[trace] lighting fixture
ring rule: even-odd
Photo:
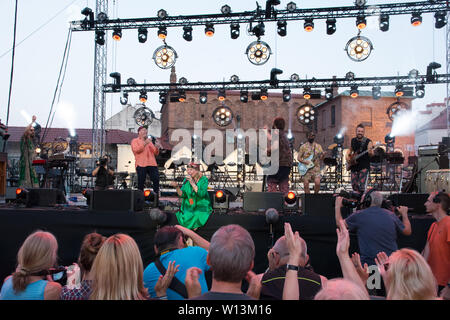
[[[423,98],[425,94],[425,88],[424,84],[417,84],[415,89],[415,93],[416,97],[421,98]]]
[[[311,88],[309,86],[305,86],[303,92],[303,98],[308,100],[309,99],[311,98]]]
[[[314,27],[314,24],[313,19],[305,19],[304,26],[304,30],[308,32],[309,32],[313,31]]]
[[[190,26],[184,26],[183,29],[184,33],[183,31],[183,39],[187,41],[192,41],[192,32],[193,28]]]
[[[185,85],[189,82],[188,81],[185,77],[181,77],[179,80],[179,84],[184,85]]]
[[[219,126],[223,127],[227,126],[232,123],[233,115],[233,114],[230,108],[224,105],[217,108],[213,111],[213,119],[215,123]]]
[[[120,103],[123,105],[127,105],[128,101],[128,96],[129,96],[128,92],[123,92],[121,97],[120,98]]]
[[[439,29],[445,26],[447,22],[446,19],[446,12],[444,11],[439,11],[434,14],[435,20],[435,28]]]
[[[314,119],[315,117],[315,112],[312,105],[308,103],[306,103],[298,108],[296,114],[297,119],[301,124],[306,125],[310,125]]]
[[[355,85],[353,86],[351,86],[350,95],[353,98],[355,98],[359,96],[359,91],[357,86]]]
[[[347,81],[348,80],[354,80],[355,76],[355,75],[352,71],[348,71],[350,72],[347,72],[345,77]]]
[[[218,100],[220,101],[224,101],[226,97],[226,95],[225,90],[219,90],[218,93]]]
[[[278,35],[282,36],[283,37],[287,35],[287,24],[285,20],[279,20],[277,23],[277,31]]]
[[[200,92],[199,101],[202,104],[206,104],[207,102],[207,92]]]
[[[339,133],[333,138],[333,142],[337,144],[338,146],[342,146],[344,143],[344,135],[342,133]]]
[[[366,60],[369,56],[370,55],[372,50],[373,50],[373,46],[371,42],[368,38],[358,35],[358,36],[351,38],[347,43],[345,49],[349,58],[354,61],[359,62]]]
[[[95,42],[99,45],[104,45],[105,43],[105,32],[101,30],[97,30],[95,33]]]
[[[373,99],[377,100],[381,98],[381,87],[379,86],[376,86],[372,87],[372,95]]]
[[[239,82],[239,77],[237,75],[233,75],[230,77],[230,81],[233,83],[235,83]]]
[[[384,32],[385,32],[389,30],[389,16],[386,14],[381,14],[379,18],[379,29]]]
[[[294,12],[296,9],[297,8],[295,3],[294,2],[290,2],[286,5],[288,6],[286,7],[289,12]]]
[[[158,47],[155,51],[153,55],[153,59],[158,67],[165,69],[171,68],[175,63],[178,56],[175,50],[171,47],[167,45],[163,45],[163,46]]]
[[[82,27],[87,28],[87,24],[89,23],[89,25],[92,29],[94,26],[94,14],[91,8],[85,7],[80,13],[86,16],[82,23]]]
[[[213,36],[215,31],[214,28],[213,24],[211,23],[206,23],[205,30],[205,35],[209,37],[212,37]]]
[[[397,84],[395,90],[395,96],[400,97],[404,95],[403,85],[401,84]]]
[[[121,74],[117,72],[113,72],[111,73],[110,74],[110,78],[111,76],[114,80],[114,82],[112,86],[113,92],[117,92],[120,91],[121,81]]]
[[[138,40],[140,43],[144,43],[148,40],[147,39],[148,32],[146,28],[140,27],[138,30]]]
[[[325,97],[327,100],[331,100],[333,97],[333,89],[330,87],[326,88],[325,89]]]
[[[120,41],[122,36],[121,28],[117,28],[113,30],[112,38],[117,41]]]
[[[159,93],[159,101],[162,105],[166,104],[167,100],[167,92],[163,91]]]
[[[185,102],[186,100],[186,95],[184,90],[180,90],[179,92],[179,96],[178,101],[181,102]]]
[[[361,30],[365,28],[367,26],[367,22],[365,16],[358,16],[356,20],[356,24],[357,28]]]
[[[163,39],[165,39],[167,36],[167,28],[164,26],[160,26],[159,28],[158,26],[158,30],[157,32],[158,38]]]
[[[246,50],[247,57],[249,61],[253,64],[258,65],[262,65],[266,63],[269,59],[271,54],[271,50],[268,44],[262,41],[258,40],[249,44],[249,45]]]
[[[231,39],[237,39],[240,35],[240,25],[236,23],[234,23],[230,25],[230,33]]]
[[[127,79],[127,85],[132,86],[136,84],[136,83],[135,79],[130,77],[130,78]]]
[[[231,12],[231,7],[228,5],[223,5],[221,8],[221,10],[222,14],[227,15],[229,15]]]
[[[298,82],[300,78],[298,74],[295,73],[290,76],[291,81],[296,82]]]
[[[257,25],[252,28],[251,29],[251,33],[253,33],[258,39],[265,34],[265,27],[263,22],[259,22]]]
[[[336,30],[336,19],[334,18],[327,18],[326,23],[327,34],[330,35],[334,34]]]
[[[408,76],[409,78],[413,80],[414,80],[415,78],[416,80],[419,75],[419,71],[415,69],[413,69],[409,71]]]
[[[260,96],[261,100],[267,100],[268,98],[268,94],[267,89],[261,89]]]
[[[422,21],[422,17],[420,13],[416,12],[417,13],[412,13],[411,20],[411,25],[413,26],[417,26],[421,25]]]
[[[291,99],[291,90],[289,89],[284,89],[283,92],[283,101],[285,102],[289,102]]]
[[[158,18],[162,19],[166,19],[168,15],[166,10],[162,9],[160,9],[157,13]]]
[[[296,194],[294,192],[290,191],[285,197],[285,202],[290,205],[295,204],[297,200]]]
[[[395,117],[395,116],[408,109],[408,105],[406,103],[398,101],[397,101],[393,103],[388,107],[386,112],[390,120],[393,121]]]
[[[248,91],[245,90],[244,92],[244,90],[240,92],[240,101],[244,103],[247,103],[248,101]]]
[[[107,14],[104,12],[100,12],[99,14],[98,12],[97,19],[99,22],[103,22],[107,20],[108,18]]]
[[[144,103],[146,102],[148,97],[147,98],[147,93],[145,89],[143,89],[140,91],[139,100],[140,102]]]

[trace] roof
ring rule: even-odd
[[[416,132],[419,132],[427,130],[440,129],[447,129],[447,120],[446,122],[447,116],[447,110],[445,109],[437,116],[421,127],[416,130]]]

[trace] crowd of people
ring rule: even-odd
[[[407,248],[397,249],[396,234],[411,234],[411,226],[404,208],[400,208],[401,219],[392,212],[381,208],[382,198],[378,192],[373,191],[365,195],[366,209],[357,211],[345,219],[340,216],[341,197],[336,199],[336,231],[337,235],[336,254],[341,268],[342,278],[329,279],[314,272],[311,266],[306,242],[297,231],[293,231],[289,223],[284,223],[285,235],[279,238],[267,254],[267,270],[259,275],[254,273],[255,244],[249,232],[241,226],[233,224],[220,227],[208,241],[191,229],[179,225],[159,227],[154,238],[155,261],[144,267],[138,246],[133,238],[125,234],[115,234],[109,237],[96,233],[87,234],[82,242],[78,260],[73,265],[63,268],[57,268],[58,241],[52,233],[39,230],[27,236],[17,254],[17,266],[14,272],[4,280],[0,293],[0,300],[181,300],[185,299],[204,300],[358,300],[378,299],[397,300],[421,300],[450,299],[450,289],[448,283],[450,279],[450,196],[443,192],[431,194],[425,205],[427,210],[436,220],[430,227],[423,253]],[[374,291],[368,286],[371,275],[368,266],[375,266],[385,286]],[[357,233],[360,251],[349,254],[350,241],[349,230]]]

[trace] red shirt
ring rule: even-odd
[[[434,222],[429,229],[427,239],[429,247],[429,254],[427,260],[439,286],[446,286],[448,281],[450,280],[450,216],[446,216],[438,222]]]
[[[151,141],[146,145],[144,145],[144,141],[138,137],[131,141],[131,147],[135,157],[135,166],[143,167],[152,166],[157,166],[155,155],[159,155],[159,149],[155,147]]]

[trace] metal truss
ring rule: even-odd
[[[345,87],[358,86],[358,88],[364,87],[385,86],[395,86],[400,84],[405,87],[414,86],[418,84],[441,84],[450,82],[450,74],[434,74],[430,76],[424,75],[420,75],[415,78],[411,78],[406,76],[370,77],[349,79],[343,78],[321,79],[310,79],[294,81],[290,80],[277,80],[276,84],[271,83],[271,80],[251,81],[225,82],[202,82],[182,84],[176,83],[150,83],[129,85],[127,84],[107,84],[103,86],[104,93],[125,92],[139,92],[142,90],[149,92],[188,91],[207,91],[230,90],[249,90],[272,89],[296,89],[308,87],[317,89],[335,87]]]
[[[317,8],[297,9],[290,11],[286,9],[282,10],[271,8],[269,16],[258,5],[257,10],[225,14],[186,15],[168,16],[162,19],[158,17],[102,20],[88,21],[88,19],[70,22],[74,31],[112,30],[116,28],[127,29],[150,28],[157,28],[161,26],[169,27],[192,26],[203,26],[207,23],[218,24],[234,24],[256,22],[266,22],[284,20],[288,21],[293,20],[338,18],[348,18],[362,16],[378,16],[382,14],[391,15],[402,15],[416,13],[428,13],[440,11],[450,11],[448,0],[435,0],[433,1],[425,1],[406,3],[383,4],[366,6],[359,6],[337,7]]]

